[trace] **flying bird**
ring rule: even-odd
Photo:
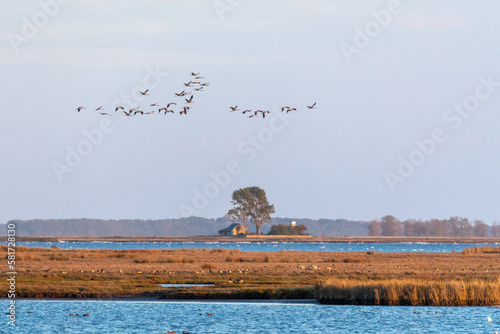
[[[312,109],[317,108],[315,107],[316,103],[316,102],[310,106],[307,106],[307,108]]]
[[[200,75],[200,73],[197,73],[191,72],[191,76],[195,76],[195,77]]]
[[[193,100],[193,95],[191,95],[190,99],[185,99],[187,103],[194,103]]]
[[[252,112],[253,111],[248,109],[243,111],[242,110],[242,114],[244,114],[248,112]]]
[[[232,111],[237,111],[240,110],[236,108],[239,107],[237,105],[234,107],[230,107],[232,113]]]
[[[99,114],[107,116],[112,116],[110,114],[103,112],[102,112]]]
[[[135,116],[137,113],[141,113],[139,114],[144,115],[144,112],[140,110],[136,110],[134,113]]]
[[[184,83],[184,86],[189,87],[191,87],[192,81],[187,82],[189,83]]]
[[[83,109],[87,109],[83,106],[81,106],[75,109],[79,112]]]
[[[285,112],[288,113],[290,111],[295,111],[298,109],[294,108],[290,108]]]
[[[147,94],[149,90],[150,89],[146,89],[144,92],[140,92],[141,94],[145,96],[146,95],[150,95],[148,94]]]
[[[149,106],[158,106],[158,103],[154,103]]]
[[[183,91],[179,93],[175,93],[175,95],[181,97],[187,94],[184,89]]]
[[[101,106],[97,108],[96,111],[103,110],[105,109]]]
[[[119,106],[115,108],[115,112],[116,112],[120,109],[124,110],[124,107],[120,106]]]

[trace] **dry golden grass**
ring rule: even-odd
[[[462,249],[462,254],[466,255],[469,254],[474,254],[493,253],[500,253],[500,247],[483,246],[481,247],[477,247],[467,248],[463,250]]]
[[[464,256],[460,253],[399,253],[369,253],[365,252],[351,253],[283,251],[266,253],[221,249],[98,250],[30,248],[18,246],[16,252],[17,287],[19,297],[99,297],[138,296],[150,293],[163,294],[169,291],[158,287],[158,283],[216,283],[215,292],[219,289],[248,291],[258,289],[308,289],[333,276],[339,279],[369,282],[409,278],[420,281],[477,280],[487,282],[497,281],[500,271],[500,256],[495,253],[471,253]],[[3,278],[0,282],[0,291],[7,291],[7,281]],[[228,283],[239,279],[245,283],[239,284]]]
[[[500,304],[500,279],[491,282],[480,280],[465,281],[461,280],[441,281],[431,280],[397,279],[385,281],[366,281],[339,279],[327,279],[325,283],[317,286],[317,298],[321,303],[336,304],[383,305],[438,306],[488,306]]]

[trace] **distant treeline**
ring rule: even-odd
[[[12,220],[7,223],[16,223],[16,236],[87,236],[91,237],[98,236],[108,237],[119,236],[127,237],[136,236],[190,236],[217,235],[218,231],[229,226],[232,222],[225,218],[211,219],[199,217],[187,217],[189,218],[150,220],[113,220],[91,219],[58,219]],[[306,225],[308,233],[314,236],[367,236],[368,222],[351,221],[340,219],[336,220],[326,219],[315,220],[311,219],[283,218],[273,218],[271,222],[266,224],[262,228],[262,233],[268,233],[272,225],[281,224],[289,224],[292,219],[299,224]]]
[[[372,221],[368,226],[368,234],[371,236],[397,236],[420,237],[500,237],[500,223],[496,222],[490,226],[479,220],[475,220],[471,223],[467,218],[457,217],[452,217],[448,219],[415,220],[413,219],[402,221],[388,214],[387,216]]]
[[[16,223],[16,236],[100,236],[107,237],[120,236],[124,237],[141,236],[197,236],[218,235],[218,231],[228,227],[232,222],[225,218],[211,219],[199,217],[189,217],[177,219],[145,220],[62,219],[11,220],[7,223]],[[466,218],[454,217],[442,220],[438,219],[424,220],[408,220],[402,221],[390,215],[368,222],[352,221],[341,219],[320,219],[274,218],[262,227],[262,233],[267,234],[273,225],[289,225],[291,220],[295,220],[298,225],[304,225],[307,229],[307,233],[313,236],[397,236],[420,237],[500,237],[500,223],[495,223],[491,226],[479,220],[470,221]]]

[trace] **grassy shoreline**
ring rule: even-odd
[[[359,281],[330,279],[321,285],[317,286],[316,295],[318,301],[323,304],[375,305],[402,306],[491,306],[500,305],[500,279],[492,282],[477,280],[466,281],[462,280],[436,281],[412,280],[406,279],[382,281]]]
[[[61,241],[66,242],[233,242],[237,243],[244,242],[277,242],[275,241],[309,243],[313,242],[336,243],[412,243],[500,243],[500,238],[475,238],[435,237],[342,237],[322,237],[312,236],[308,238],[304,238],[291,236],[284,237],[282,236],[273,238],[268,236],[261,238],[254,236],[252,238],[221,236],[201,236],[179,237],[95,237],[63,236],[55,237],[51,236],[41,237],[23,237],[19,236],[15,239],[20,242],[57,242]],[[6,237],[3,237],[2,241],[6,241]]]
[[[210,249],[94,250],[48,248],[36,248],[17,246],[16,259],[16,294],[17,298],[94,299],[137,299],[180,300],[201,299],[244,300],[259,299],[276,300],[316,298],[323,303],[363,303],[376,305],[378,302],[358,301],[346,292],[345,297],[337,298],[341,293],[335,280],[348,283],[344,288],[373,296],[379,288],[378,304],[397,305],[394,301],[384,302],[384,290],[378,284],[390,282],[389,286],[408,280],[428,285],[449,284],[456,281],[462,284],[493,284],[475,305],[498,305],[498,297],[492,299],[486,296],[499,295],[500,254],[496,248],[473,249],[458,253],[308,252],[298,251],[260,252],[244,252],[226,249]],[[213,283],[214,287],[206,288],[162,288],[159,284],[173,284],[200,283]],[[8,290],[6,274],[2,273],[0,297],[5,298]],[[430,305],[427,297],[417,297],[417,304]],[[412,290],[407,285],[402,291]],[[407,303],[398,299],[399,304]],[[6,247],[2,246],[5,254]]]

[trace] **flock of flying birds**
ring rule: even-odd
[[[190,109],[189,104],[195,103],[193,100],[195,92],[202,92],[204,88],[209,86],[210,82],[202,82],[197,80],[205,79],[198,73],[191,72],[191,76],[195,78],[184,84],[184,90],[179,93],[175,93],[175,97],[184,97],[185,105],[181,109],[175,110],[172,108],[178,104],[177,102],[171,102],[163,106],[158,103],[153,103],[149,105],[149,109],[153,108],[156,110],[145,111],[139,107],[133,108],[127,111],[123,106],[117,106],[114,110],[115,113],[121,110],[127,117],[135,116],[139,114],[142,115],[151,115],[157,113],[159,114],[163,112],[163,114],[172,113],[187,114]],[[95,109],[101,116],[113,116],[103,108],[103,105]],[[149,88],[144,91],[139,92],[144,96],[149,96]],[[83,106],[80,106],[75,109],[79,112],[84,109],[87,109]],[[191,97],[186,98],[188,95]],[[185,90],[190,90],[189,92]]]
[[[246,109],[240,112],[243,114],[250,113],[250,116],[247,117],[250,118],[257,117],[260,113],[264,119],[266,117],[265,115],[271,112],[268,110],[256,110]],[[297,111],[297,109],[293,107],[285,106],[281,107],[281,112],[285,112],[287,113],[291,111]],[[310,109],[315,109],[316,107],[316,102],[309,106],[308,104],[307,108]],[[230,107],[231,112],[235,111],[239,111],[237,104],[235,107]]]
[[[115,113],[121,110],[127,117],[136,116],[137,114],[144,115],[151,115],[157,113],[159,114],[163,112],[164,115],[171,113],[173,114],[177,112],[181,115],[183,114],[187,115],[190,109],[190,104],[195,103],[193,100],[195,93],[204,91],[204,88],[210,86],[209,82],[197,81],[205,78],[198,73],[191,72],[190,76],[195,78],[184,84],[184,89],[179,93],[175,93],[176,98],[183,97],[185,101],[184,105],[179,109],[175,110],[172,108],[178,104],[175,102],[171,102],[163,106],[157,103],[153,103],[149,105],[149,109],[153,108],[156,110],[145,111],[138,107],[127,110],[122,106],[117,106],[114,110]],[[269,112],[269,110],[256,110],[246,109],[240,112],[243,114],[250,114],[248,118],[258,117],[260,113],[264,119]],[[113,116],[103,108],[103,105],[95,109],[101,116]],[[282,112],[298,111],[295,107],[283,106],[280,111]],[[144,96],[148,96],[149,88],[144,91],[139,92]],[[240,111],[237,105],[234,107],[230,107],[230,111]],[[309,109],[316,109],[316,102],[311,105],[306,107]],[[77,112],[79,112],[86,108],[83,105],[76,108]],[[184,97],[186,96],[191,96],[188,98]],[[190,90],[189,92],[185,90]]]

